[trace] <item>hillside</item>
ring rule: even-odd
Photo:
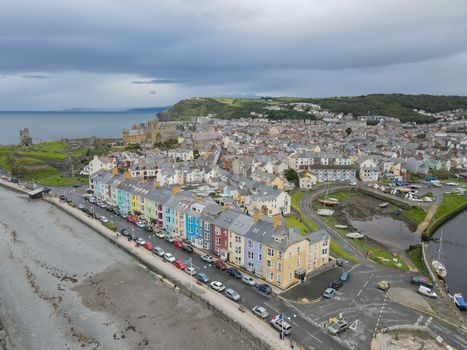
[[[306,114],[307,110],[296,111],[291,103],[302,102],[317,104],[323,109],[336,113],[351,113],[356,116],[365,115],[383,115],[398,118],[403,122],[411,121],[421,123],[429,123],[435,121],[433,117],[420,114],[413,109],[421,109],[432,113],[462,108],[467,110],[467,96],[406,95],[398,94],[374,94],[364,96],[320,98],[298,98],[284,97],[255,99],[239,98],[194,98],[180,101],[170,109],[158,114],[164,120],[189,120],[194,116],[202,116],[210,114],[217,115],[217,117],[227,119],[249,117],[251,112],[262,114],[267,114],[269,119],[283,119],[287,118],[298,119],[312,119],[316,117]]]

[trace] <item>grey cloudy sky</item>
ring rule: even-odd
[[[195,96],[241,96],[266,95],[323,96],[350,95],[385,92],[450,94],[467,95],[467,0],[438,1],[424,0],[340,0],[117,0],[0,0],[0,109],[54,109],[80,107],[113,108],[169,105],[183,98]]]

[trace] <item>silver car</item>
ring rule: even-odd
[[[264,307],[258,306],[254,306],[252,309],[253,313],[259,317],[264,319],[268,317],[268,315],[269,315],[267,311]]]
[[[155,247],[153,250],[154,253],[159,256],[163,256],[165,253],[165,252],[162,248],[158,247]]]
[[[256,285],[256,281],[250,276],[243,275],[242,278],[242,282],[251,286],[252,286]]]
[[[239,301],[241,298],[239,294],[234,290],[230,288],[229,288],[225,290],[225,293],[227,297],[234,301]]]

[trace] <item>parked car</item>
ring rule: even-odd
[[[162,248],[158,247],[155,247],[153,250],[153,252],[157,255],[162,257],[163,255],[164,257],[165,252]]]
[[[329,325],[327,329],[330,335],[337,335],[345,331],[349,326],[348,322],[344,320],[338,320],[338,321],[333,323]]]
[[[218,268],[218,269],[223,271],[228,269],[228,265],[224,262],[221,260],[216,260],[213,265],[214,265],[214,267]]]
[[[175,266],[180,269],[183,270],[187,268],[187,265],[181,260],[176,260],[175,262]]]
[[[202,258],[200,259],[208,263],[212,263],[214,260],[212,256],[208,255],[203,255],[199,258]]]
[[[194,249],[190,245],[184,244],[182,248],[184,250],[189,253],[193,253]]]
[[[231,267],[227,269],[227,273],[228,275],[237,279],[241,279],[242,278],[242,274],[236,269]]]
[[[336,290],[333,288],[327,288],[323,294],[323,297],[329,299],[333,298],[334,294],[335,296]]]
[[[83,211],[84,211],[85,207],[83,204],[80,204],[76,207],[79,209]]]
[[[99,219],[102,223],[107,223],[110,221],[104,216],[100,216]]]
[[[430,289],[430,288],[423,286],[419,286],[418,291],[419,294],[432,298],[437,298],[437,294]]]
[[[155,234],[158,238],[164,238],[165,236],[164,231],[160,230],[158,231],[156,231]]]
[[[175,240],[175,236],[171,235],[167,235],[166,233],[165,238],[165,240],[171,243],[173,243]]]
[[[339,278],[342,282],[347,282],[350,276],[350,273],[348,272],[342,272]]]
[[[415,276],[411,278],[410,282],[413,284],[421,286],[424,286],[431,289],[433,288],[433,286],[428,278],[424,276]]]
[[[198,280],[203,283],[207,284],[209,281],[210,280],[208,276],[204,273],[197,273],[195,277]]]
[[[339,266],[343,266],[343,260],[341,259],[336,259],[336,265]]]
[[[148,224],[146,224],[144,228],[145,231],[148,232],[152,232],[153,230],[152,226]]]
[[[189,266],[191,267],[187,267],[183,270],[187,273],[192,276],[196,275],[197,271],[196,268]]]
[[[330,287],[337,290],[343,286],[344,282],[342,280],[338,279],[339,280],[336,280],[332,282],[331,281]]]
[[[174,244],[175,247],[183,247],[183,245],[182,241],[178,240],[174,240],[173,244]]]
[[[256,285],[256,281],[250,276],[248,276],[244,275],[243,277],[242,275],[242,282],[249,285],[253,286]]]
[[[263,319],[267,318],[269,314],[265,308],[261,306],[255,306],[252,308],[252,312],[259,317]]]
[[[284,320],[282,315],[276,315],[270,322],[273,326],[275,328],[285,335],[290,335],[292,332],[292,326]]]
[[[90,196],[88,200],[90,203],[95,204],[97,200],[96,201],[96,197],[92,196]]]
[[[383,291],[387,291],[390,287],[390,283],[386,281],[383,280],[378,283],[377,288]]]
[[[136,224],[139,228],[144,228],[146,225],[147,224],[141,221],[137,221]]]
[[[257,290],[264,294],[269,295],[272,293],[272,288],[267,284],[257,284],[256,286]]]
[[[139,245],[144,245],[146,242],[143,238],[139,237],[134,241]]]
[[[132,236],[131,235],[131,233],[126,229],[121,229],[120,232],[123,236],[128,237]]]
[[[217,281],[213,281],[212,283],[211,281],[210,287],[219,292],[221,292],[225,290],[225,287],[221,282]]]
[[[165,261],[166,259],[169,262],[175,262],[176,260],[176,258],[170,253],[168,252],[164,254]]]
[[[239,301],[241,298],[239,294],[234,290],[230,288],[225,290],[225,295],[230,299],[234,301]]]
[[[153,249],[153,245],[149,242],[146,242],[143,244],[144,248],[145,248],[150,251],[154,250]]]

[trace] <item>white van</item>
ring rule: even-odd
[[[425,296],[433,298],[437,298],[437,294],[430,289],[430,288],[423,286],[419,286],[418,293]]]
[[[290,335],[292,332],[292,326],[286,322],[278,315],[271,320],[271,324],[278,330],[285,335]]]

